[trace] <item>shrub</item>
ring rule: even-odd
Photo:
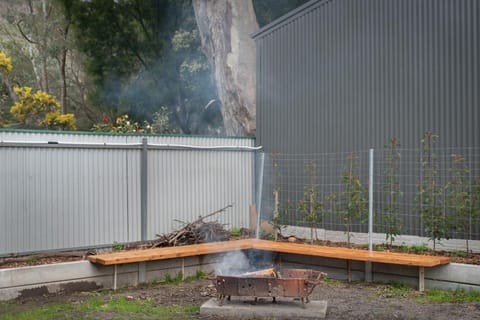
[[[15,87],[15,93],[18,97],[18,101],[11,107],[10,111],[14,118],[20,122],[22,127],[26,128],[41,129],[64,130],[75,130],[75,118],[73,114],[61,114],[60,109],[60,104],[55,97],[43,91],[39,90],[33,93],[31,87]]]

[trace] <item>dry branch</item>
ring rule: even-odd
[[[193,222],[187,223],[180,221],[178,221],[185,225],[180,229],[170,233],[161,235],[157,234],[157,239],[152,241],[152,247],[166,247],[186,245],[211,242],[228,240],[230,237],[230,232],[224,228],[224,226],[216,221],[212,222],[207,222],[203,220],[225,211],[234,205],[231,204],[223,208],[210,213],[203,217],[201,216]]]

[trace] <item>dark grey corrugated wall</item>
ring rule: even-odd
[[[299,153],[349,151],[383,146],[389,137],[397,136],[404,147],[412,148],[420,147],[420,138],[428,129],[440,135],[438,147],[480,147],[480,0],[331,0],[310,2],[291,16],[266,27],[254,35],[257,45],[257,143],[270,152]]]

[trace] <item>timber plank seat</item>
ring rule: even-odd
[[[168,259],[183,258],[193,256],[211,254],[233,251],[254,249],[259,250],[304,255],[316,256],[320,257],[368,262],[412,266],[419,268],[419,290],[424,291],[424,267],[433,267],[450,263],[450,258],[446,257],[388,252],[372,251],[356,249],[322,246],[313,245],[271,241],[255,239],[243,239],[223,242],[215,242],[174,247],[170,247],[114,252],[88,256],[87,259],[93,263],[105,265],[115,265],[114,276],[116,281],[116,265],[123,264]]]
[[[255,240],[254,249],[287,253],[298,254],[331,258],[351,260],[370,262],[392,264],[413,266],[422,267],[432,267],[450,263],[450,258],[446,257],[421,255],[402,253],[387,252],[345,248],[292,243]]]
[[[88,256],[88,260],[94,263],[105,265],[112,265],[159,260],[179,258],[201,255],[211,254],[239,250],[245,250],[252,249],[251,239],[244,239],[222,242],[216,242],[190,245],[173,247],[166,247],[149,249],[145,249],[106,253]]]

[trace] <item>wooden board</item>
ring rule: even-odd
[[[376,251],[370,252],[366,250],[300,244],[252,239],[244,239],[224,242],[217,242],[184,246],[115,252],[103,254],[94,255],[87,257],[91,262],[106,265],[111,265],[147,261],[168,259],[225,252],[239,250],[255,249],[259,250],[315,256],[330,258],[373,262],[380,263],[404,265],[423,267],[431,267],[444,264],[448,264],[451,260],[447,257],[431,256]]]
[[[218,253],[239,250],[252,249],[251,239],[246,239],[244,240],[239,240],[223,242],[216,242],[183,246],[136,250],[106,253],[88,256],[88,260],[94,263],[106,265],[110,265],[130,263],[146,261],[160,260],[178,258],[201,255]]]
[[[431,267],[444,264],[449,264],[450,258],[446,257],[409,254],[375,251],[370,252],[366,250],[332,247],[290,243],[259,240],[254,240],[254,249],[287,253],[315,256],[340,259],[362,261],[381,263],[405,265],[427,267]]]

